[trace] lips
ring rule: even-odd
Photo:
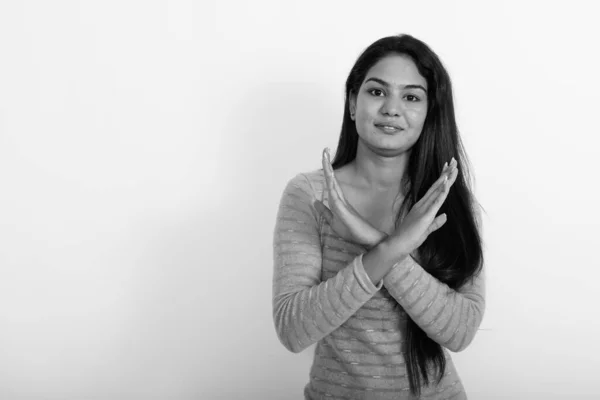
[[[391,123],[376,123],[375,126],[380,127],[390,127],[398,129],[402,129],[399,125]]]
[[[403,130],[403,128],[398,125],[390,123],[378,123],[374,125],[381,130],[386,133],[394,133]]]

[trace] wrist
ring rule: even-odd
[[[368,251],[373,249],[383,241],[388,238],[388,235],[378,230],[374,229],[373,230],[371,239],[366,241],[364,244]]]
[[[375,247],[377,250],[387,262],[392,264],[396,264],[402,261],[409,256],[409,253],[404,252],[401,247],[397,242],[394,237],[390,237],[386,235]]]

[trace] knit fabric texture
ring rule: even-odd
[[[325,180],[322,169],[297,175],[288,182],[280,201],[274,232],[273,315],[276,331],[280,341],[288,350],[297,353],[316,343],[314,358],[304,393],[305,399],[414,399],[409,390],[409,383],[402,349],[406,334],[406,324],[409,317],[433,340],[442,346],[446,359],[446,371],[439,385],[434,382],[421,388],[421,399],[467,399],[466,393],[448,351],[459,352],[471,343],[483,317],[485,306],[485,281],[483,271],[458,290],[454,290],[432,276],[411,257],[395,265],[380,283],[374,284],[365,271],[362,262],[362,255],[367,251],[366,247],[344,239],[337,235],[313,207],[313,201],[319,199],[329,206]]]

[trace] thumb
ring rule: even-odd
[[[437,230],[443,226],[447,220],[447,217],[445,213],[444,213],[435,218],[434,220],[428,229],[428,235],[433,232]]]
[[[319,200],[314,200],[313,205],[319,214],[324,217],[329,224],[332,225],[333,221],[333,213]]]

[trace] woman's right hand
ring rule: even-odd
[[[436,181],[422,198],[414,205],[393,234],[389,238],[393,243],[394,252],[398,251],[400,254],[407,255],[412,253],[425,241],[429,234],[435,231],[443,226],[447,219],[446,214],[436,215],[447,196],[452,185],[455,181],[458,175],[457,162],[453,157],[449,165],[445,164],[440,178]]]
[[[343,238],[368,247],[373,247],[385,238],[387,235],[374,227],[358,213],[346,199],[342,190],[335,176],[333,168],[331,164],[329,149],[324,149],[322,158],[323,168],[329,200],[330,209],[318,200],[313,203],[316,209],[326,220],[333,230],[339,236]]]

